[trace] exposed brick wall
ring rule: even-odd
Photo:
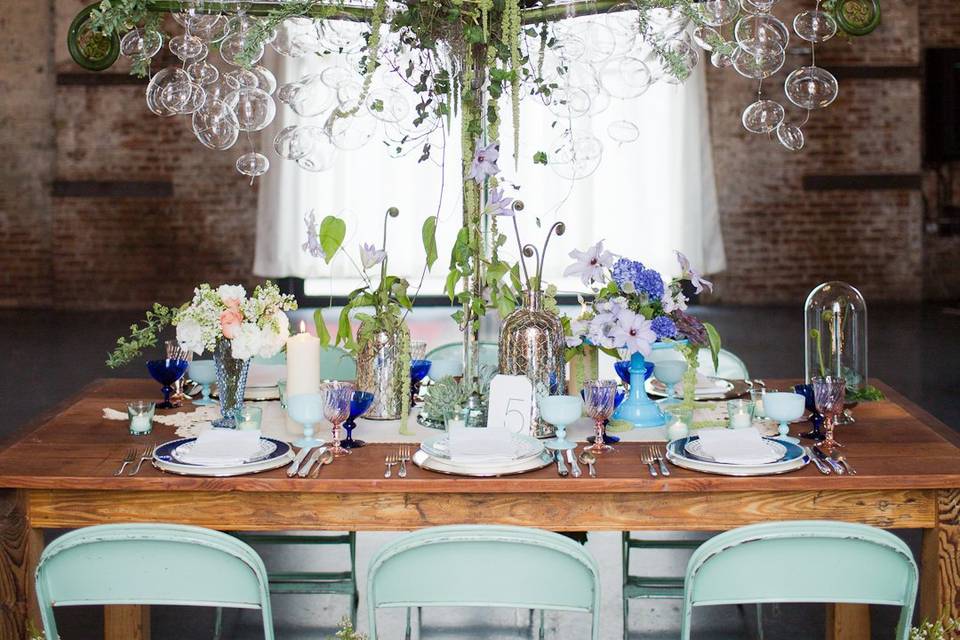
[[[196,143],[184,118],[159,119],[146,112],[142,86],[56,86],[56,72],[77,73],[63,43],[68,24],[87,0],[8,0],[0,27],[9,54],[0,59],[0,245],[0,306],[56,306],[68,308],[140,308],[157,299],[170,302],[185,298],[196,281],[250,281],[256,202],[255,189],[245,188],[233,169],[236,152],[212,152]],[[729,268],[719,279],[718,300],[738,304],[779,302],[797,304],[811,287],[828,277],[846,279],[861,286],[870,301],[960,297],[960,238],[925,235],[924,197],[936,193],[927,171],[923,190],[805,190],[804,175],[921,174],[921,79],[914,77],[891,79],[842,79],[839,100],[828,109],[814,113],[807,127],[807,150],[794,155],[773,141],[746,133],[739,124],[742,108],[753,99],[755,85],[730,71],[711,70],[708,77],[717,179]],[[837,38],[817,50],[821,66],[918,66],[925,46],[960,46],[960,4],[954,0],[886,0],[883,26],[870,37],[850,43]],[[52,197],[53,181],[69,184],[84,180],[149,182],[173,188],[163,197],[78,197],[76,190]],[[785,74],[808,60],[794,38],[784,71],[764,86],[783,103],[782,84]],[[792,18],[800,2],[783,0],[776,13]],[[790,119],[802,118],[802,111],[789,109]],[[122,61],[111,73],[125,72]]]

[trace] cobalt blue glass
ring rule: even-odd
[[[627,395],[626,391],[618,390],[615,396],[615,404],[614,402],[615,410],[623,401]],[[613,444],[620,441],[620,437],[609,434],[604,430],[604,444]],[[595,436],[590,436],[585,440],[591,444],[595,441]],[[605,426],[609,424],[609,419],[605,422]],[[583,397],[583,393],[581,390],[581,396]]]
[[[156,408],[163,409],[177,408],[182,405],[178,402],[171,402],[170,397],[173,390],[173,384],[178,380],[183,377],[189,365],[188,361],[183,359],[169,359],[153,360],[147,362],[147,368],[153,379],[161,384],[164,401],[156,405]]]
[[[806,409],[811,412],[809,419],[813,427],[811,431],[801,434],[801,437],[817,441],[823,441],[826,437],[822,430],[824,419],[822,415],[816,409],[813,389],[812,385],[806,384],[799,384],[794,387],[795,392],[804,396]]]
[[[614,363],[614,367],[617,374],[623,383],[625,385],[629,386],[630,376],[630,363],[629,359],[624,361],[618,361]],[[644,364],[644,381],[650,378],[653,372],[655,365],[653,362],[646,361]]]
[[[422,381],[427,375],[430,369],[431,364],[431,360],[424,360],[416,359],[411,361],[410,367],[411,385],[411,406],[414,405],[419,394],[420,386]]]
[[[366,443],[361,440],[353,440],[352,433],[356,425],[355,420],[366,412],[370,407],[373,401],[374,397],[373,393],[364,391],[355,391],[351,399],[348,419],[343,424],[347,434],[347,438],[340,443],[342,447],[348,449],[363,447]]]

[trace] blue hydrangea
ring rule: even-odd
[[[651,300],[657,300],[661,299],[664,293],[664,284],[661,276],[655,269],[643,269],[636,277],[634,281],[635,286],[638,292],[646,293]]]
[[[658,339],[674,338],[677,334],[677,327],[673,320],[666,316],[658,316],[651,321],[651,328],[657,336]]]
[[[611,269],[612,277],[622,291],[625,283],[635,283],[639,274],[641,273],[644,267],[641,263],[624,258],[620,258],[614,264]]]

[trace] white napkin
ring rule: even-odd
[[[765,442],[756,428],[733,429],[717,428],[697,430],[701,444],[701,452],[719,462],[731,464],[754,465],[771,463],[776,461],[780,458]]]
[[[259,431],[238,431],[231,429],[214,428],[201,433],[188,452],[184,452],[179,458],[184,462],[205,466],[231,466],[243,464],[248,459],[255,456],[260,449],[260,439],[261,435]]]
[[[473,464],[501,462],[514,460],[515,455],[512,435],[504,429],[492,428],[470,428],[451,425],[448,435],[449,439],[449,452],[451,461],[461,463],[469,463]]]
[[[282,364],[267,364],[251,363],[248,374],[247,383],[247,388],[269,388],[277,386],[278,382],[286,377],[286,365]]]

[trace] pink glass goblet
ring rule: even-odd
[[[332,381],[323,383],[320,390],[323,398],[323,408],[324,418],[332,423],[332,442],[330,448],[335,457],[351,454],[351,450],[341,446],[340,437],[340,426],[349,418],[351,402],[356,388],[354,382]]]
[[[833,436],[837,418],[844,408],[844,403],[846,383],[845,378],[828,376],[824,377],[814,377],[811,381],[816,409],[824,418],[825,439],[822,446],[828,451],[832,451],[834,448],[842,446],[834,440]]]
[[[588,446],[585,450],[597,455],[613,451],[613,447],[605,443],[604,436],[606,422],[614,412],[617,387],[617,382],[613,380],[591,380],[583,383],[583,397],[587,415],[594,420],[596,428],[596,436],[592,445]]]

